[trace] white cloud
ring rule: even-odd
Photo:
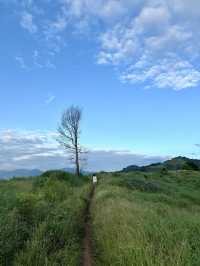
[[[94,0],[63,0],[64,5],[67,10],[69,10],[69,14],[72,16],[80,18],[93,16],[93,20],[95,16],[103,20],[108,21],[115,19],[119,20],[119,17],[126,15],[131,12],[134,8],[137,9],[141,4],[142,0],[134,0],[136,1],[128,0]]]
[[[35,67],[42,68],[44,67],[43,64],[41,64],[40,60],[39,62],[40,58],[39,51],[38,50],[34,50],[33,53],[33,64]]]
[[[45,58],[38,50],[34,50],[33,53],[32,58],[33,60],[32,65],[32,69],[37,68],[44,68],[55,69],[55,65],[52,62],[52,57],[54,57],[50,54],[48,54],[48,58],[46,60]]]
[[[71,167],[66,152],[60,147],[56,141],[57,133],[55,132],[27,131],[17,130],[5,130],[0,132],[0,170],[10,170],[23,168],[24,169],[39,169],[43,170],[52,169],[57,169],[67,167]],[[88,155],[87,169],[95,171],[102,170],[112,171],[110,170],[119,170],[131,164],[144,165],[164,160],[169,157],[151,156],[136,154],[128,151],[108,150],[109,151],[101,150],[91,150]]]
[[[154,156],[150,156],[141,154],[136,154],[132,152],[128,151],[108,150],[109,151],[101,150],[94,150],[89,153],[88,158],[88,165],[90,170],[95,171],[102,171],[100,170],[111,171],[121,170],[124,168],[130,165],[136,165],[141,166],[163,161],[169,159],[169,157]]]
[[[171,5],[172,7],[173,5],[174,12],[178,15],[182,17],[196,20],[200,14],[200,4],[199,0],[189,0],[191,1],[185,0],[171,0],[169,1]]]
[[[19,68],[26,69],[27,71],[28,67],[25,62],[24,58],[20,56],[16,56],[15,59],[19,65],[21,67]]]
[[[28,11],[24,11],[21,17],[21,21],[20,23],[23,28],[29,31],[29,33],[36,33],[38,29],[35,23],[34,24],[34,19],[32,14],[27,12]]]
[[[170,18],[170,14],[167,8],[162,6],[158,6],[160,7],[144,7],[139,15],[135,18],[134,25],[134,26],[136,33],[138,33],[150,35],[158,34],[161,32],[162,32],[168,27]]]
[[[200,79],[200,71],[196,70],[188,61],[179,60],[181,59],[168,56],[170,57],[160,60],[157,64],[151,63],[148,64],[144,61],[139,61],[133,66],[125,73],[121,77],[122,81],[134,83],[141,82],[145,82],[153,87],[164,88],[172,88],[175,90],[180,90],[185,88],[189,88],[198,86]]]
[[[28,63],[26,62],[28,59],[28,57],[26,61],[24,57],[20,56],[16,56],[15,59],[18,64],[20,67],[21,68],[25,70],[29,70],[29,71],[34,69],[37,68],[55,69],[55,66],[53,62],[52,64],[52,55],[48,55],[48,57],[46,60],[44,56],[42,56],[38,50],[34,50],[32,53],[32,57],[30,61],[30,57]]]
[[[126,23],[120,22],[111,29],[102,34],[101,39],[101,49],[97,58],[98,64],[106,64],[117,65],[122,81],[129,81],[132,83],[139,83],[143,84],[150,81],[154,87],[163,88],[170,88],[175,90],[179,90],[187,88],[197,87],[200,83],[200,66],[198,62],[199,58],[200,47],[198,43],[200,39],[199,31],[195,27],[196,20],[193,17],[198,15],[190,7],[191,13],[186,10],[188,6],[186,1],[181,2],[177,0],[172,0],[168,2],[163,0],[158,1],[153,0],[146,2],[142,9]],[[200,8],[200,4],[193,0],[195,6]],[[187,19],[183,11],[184,9],[188,14]]]
[[[5,130],[0,132],[0,161],[1,169],[29,168],[27,169],[38,167],[42,169],[47,165],[45,161],[46,158],[55,158],[55,162],[62,154],[63,159],[65,157],[62,152],[58,148],[58,146],[55,140],[54,134],[51,132],[29,131],[13,130]]]
[[[200,84],[199,78],[200,64],[200,34],[199,30],[200,0],[105,0],[62,0],[54,2],[50,1],[42,1],[42,3],[28,0],[24,0],[22,6],[22,12],[21,25],[31,33],[36,33],[41,44],[41,38],[44,42],[47,50],[55,55],[61,51],[69,40],[68,36],[71,34],[71,38],[85,32],[91,35],[86,37],[95,38],[99,46],[96,56],[99,65],[109,64],[120,73],[120,79],[133,82],[135,80],[143,85],[148,79],[150,74],[154,86],[179,90],[194,87]],[[169,66],[173,58],[178,58],[175,66],[169,71]],[[135,66],[142,63],[147,67],[138,69]],[[45,12],[46,8],[54,7],[52,13]],[[185,67],[180,67],[180,62],[184,62]],[[38,66],[45,65],[37,60]],[[167,61],[167,66],[161,65]],[[160,67],[162,71],[157,71]],[[37,25],[34,23],[37,19]]]
[[[68,22],[66,17],[62,15],[63,16],[58,16],[57,20],[51,24],[51,27],[55,29],[54,30],[59,32],[60,30],[61,32],[64,31],[66,29]]]

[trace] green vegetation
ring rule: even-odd
[[[181,170],[191,170],[196,171],[200,170],[200,160],[196,159],[191,159],[184,157],[179,156],[179,157],[174,158],[166,161],[162,163],[157,163],[141,167],[133,165],[127,167],[123,169],[123,172],[125,172],[140,171],[145,172],[159,172],[164,168],[168,170],[174,171]]]
[[[86,215],[91,214],[91,235],[93,248],[92,253],[95,266],[200,266],[200,172],[195,170],[169,171],[166,167],[162,167],[159,172],[145,172],[141,171],[106,173],[99,173],[99,182],[96,188],[91,207],[91,213],[86,213],[91,186],[88,177],[70,174],[60,171],[49,171],[38,177],[28,178],[17,178],[7,181],[0,181],[0,266],[36,266],[57,266],[77,266],[82,264],[85,221]],[[189,169],[195,165],[188,163],[184,168]]]
[[[33,265],[42,266],[47,265],[51,266],[62,265],[80,265],[82,243],[84,224],[84,213],[90,188],[87,177],[78,177],[74,175],[59,171],[49,171],[38,177],[26,179],[21,178],[13,179],[9,181],[0,181],[0,265],[12,266],[13,265]]]
[[[179,265],[196,266],[200,265],[200,173],[196,171],[168,171],[163,169],[158,173],[149,173],[137,172],[107,174],[101,175],[99,184],[96,190],[92,210],[93,232],[93,244],[95,252],[95,265],[99,266],[108,265],[137,266],[141,265],[150,266],[175,266]]]

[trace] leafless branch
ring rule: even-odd
[[[86,154],[88,152],[79,144],[80,138],[80,132],[81,134],[80,128],[80,124],[82,116],[82,111],[79,107],[71,106],[71,107],[64,111],[61,118],[61,122],[59,127],[58,128],[59,138],[58,136],[58,141],[67,151],[69,155],[69,160],[70,160],[74,163],[76,167],[76,171],[77,175],[80,175],[80,162],[84,159],[80,156],[82,156],[82,154]]]

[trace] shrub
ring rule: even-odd
[[[8,214],[8,215],[2,222],[1,220],[0,229],[0,265],[12,265],[13,259],[14,261],[15,254],[19,251],[24,247],[27,240],[30,236],[32,232],[30,224],[33,221],[28,222],[27,219],[24,219],[24,214],[22,217],[16,208],[15,210]]]
[[[160,174],[163,175],[167,175],[168,173],[168,172],[167,168],[163,167],[160,171]]]
[[[183,166],[183,170],[189,170],[198,171],[199,169],[199,168],[196,164],[191,161],[186,162]]]
[[[158,182],[154,181],[149,181],[142,179],[134,179],[128,178],[120,181],[120,185],[128,187],[130,189],[134,189],[139,190],[143,192],[149,192],[153,193],[157,192],[161,192],[162,190]]]
[[[75,186],[81,186],[88,181],[88,177],[83,175],[79,176],[78,176],[74,174],[63,171],[57,170],[52,170],[54,171],[49,171],[45,172],[39,177],[35,179],[34,184],[34,189],[40,188],[44,186],[45,186],[46,182],[50,180],[55,181],[57,180],[62,181],[68,182],[70,185]]]
[[[0,207],[0,266],[19,266],[24,265],[35,266],[33,265],[41,266],[45,265],[54,266],[65,265],[72,266],[81,264],[80,259],[81,252],[82,234],[84,226],[84,221],[83,214],[86,207],[86,202],[89,192],[89,187],[87,183],[87,177],[78,177],[72,174],[59,171],[50,171],[39,177],[24,181],[18,180],[11,180],[4,183],[0,190],[0,203],[2,199]]]

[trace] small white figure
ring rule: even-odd
[[[96,184],[97,182],[97,176],[95,175],[93,175],[93,184]]]

